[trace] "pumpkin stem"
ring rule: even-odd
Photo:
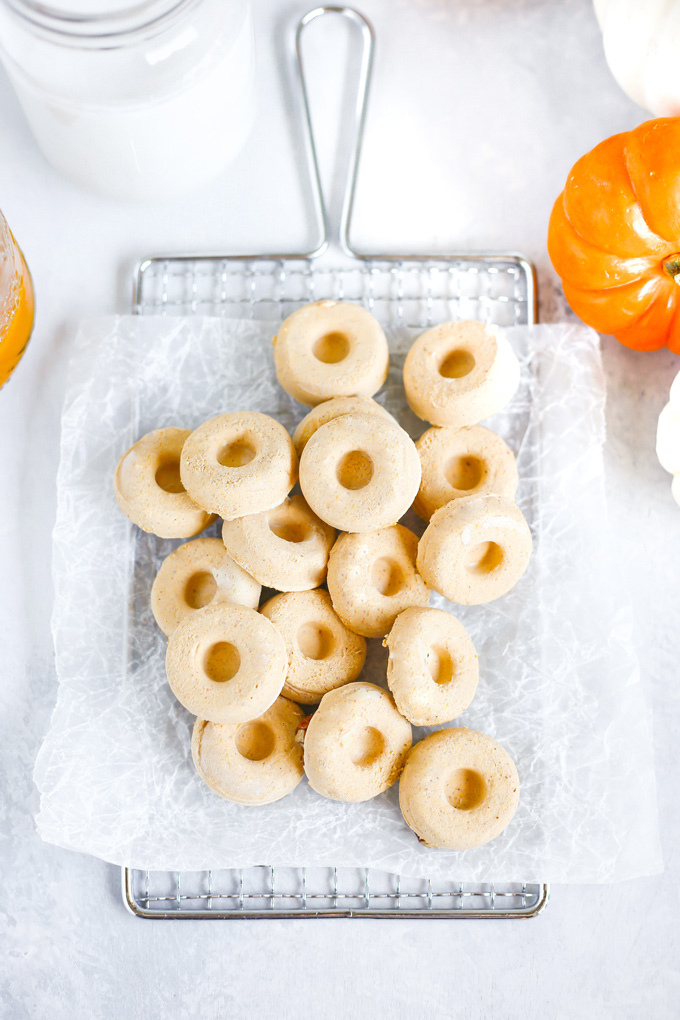
[[[680,286],[680,252],[665,258],[663,262],[663,267],[665,271],[674,282]]]

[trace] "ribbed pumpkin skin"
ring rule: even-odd
[[[644,351],[667,347],[680,355],[680,117],[649,120],[631,131],[611,136],[576,162],[552,210],[548,234],[548,251],[554,267],[562,280],[565,296],[577,316],[600,332],[615,335],[625,346]]]

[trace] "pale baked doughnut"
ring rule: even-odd
[[[279,697],[269,709],[256,719],[241,724],[218,724],[197,718],[193,728],[191,747],[194,764],[201,779],[214,791],[226,800],[245,805],[255,805],[271,803],[284,797],[296,787],[303,777],[302,749],[295,739],[296,730],[305,715],[300,708],[285,698]]]
[[[300,463],[300,485],[307,501],[318,516],[340,530],[352,532],[368,532],[393,524],[409,509],[417,493],[420,482],[420,461],[413,441],[398,425],[375,414],[350,413],[334,419],[321,426],[307,442]]]
[[[452,427],[434,427],[427,430],[416,442],[421,462],[422,473],[420,489],[413,505],[414,510],[427,522],[437,509],[455,499],[494,492],[513,500],[519,483],[515,456],[500,436],[485,427],[478,425],[460,428]]]
[[[424,606],[428,603],[429,589],[415,568],[419,540],[414,533],[400,524],[365,534],[344,534],[339,537],[329,556],[327,583],[334,610],[345,625],[355,632],[366,637],[383,637],[390,629],[399,613],[411,606]]]
[[[333,610],[328,591],[318,589],[309,591],[285,593],[273,597],[260,610],[277,628],[284,638],[288,655],[288,668],[282,694],[304,704],[317,704],[328,691],[355,680],[361,671],[366,657],[366,640],[346,628]]]
[[[282,388],[301,403],[312,406],[336,396],[371,396],[382,386],[388,374],[389,354],[385,334],[375,318],[363,307],[345,302],[322,300],[307,305],[297,310],[284,321],[274,339],[274,358],[277,377]]]
[[[182,705],[200,718],[217,723],[240,723],[256,718],[269,708],[280,694],[285,678],[287,663],[285,642],[273,624],[254,610],[225,603],[217,603],[196,611],[179,623],[169,638],[166,659],[166,670],[171,689]]]
[[[329,553],[335,539],[335,530],[314,514],[301,495],[294,495],[275,508],[224,523],[222,533],[224,545],[232,558],[263,585],[282,591],[301,591],[317,587],[325,581]]]
[[[400,781],[399,797],[402,814],[406,822],[427,847],[465,850],[485,844],[499,835],[510,822],[516,810],[519,798],[519,777],[514,763],[506,751],[489,736],[464,728],[451,728],[434,732],[416,744],[409,754]]]
[[[183,448],[180,466],[182,482],[196,503],[228,520],[276,507],[287,496],[297,480],[297,458],[291,439],[283,425],[266,414],[251,410],[220,415],[203,423],[188,438]]]
[[[262,586],[228,555],[220,538],[201,538],[179,546],[162,563],[151,590],[151,608],[157,624],[168,637],[182,619],[209,604],[225,601],[257,610]]]
[[[504,333],[496,327],[472,321],[443,323],[419,336],[406,356],[403,375],[407,401],[416,415],[432,424],[460,426],[473,425],[504,407],[514,395],[519,383],[520,372],[519,363]]]
[[[397,712],[392,696],[376,685],[364,682],[355,682],[325,694],[308,725],[304,737],[304,769],[311,787],[322,796],[335,800],[356,802],[368,800],[387,790],[398,778],[412,742],[411,725]]]
[[[448,612],[436,608],[412,607],[401,613],[396,619],[385,642],[389,650],[387,682],[400,713],[414,725],[429,726],[445,723],[457,718],[472,702],[477,686],[479,674],[478,660],[475,648],[464,626]]]
[[[419,543],[417,558],[418,570],[428,585],[452,602],[467,605],[476,605],[492,601],[507,593],[523,575],[528,565],[532,549],[531,533],[522,513],[510,499],[494,494],[457,500],[447,504],[435,512]]]
[[[293,434],[293,441],[299,458],[302,454],[305,445],[318,428],[329,421],[348,413],[375,413],[396,424],[395,420],[391,414],[375,401],[369,397],[355,396],[333,398],[317,405],[306,415],[298,425]]]
[[[143,530],[164,538],[188,538],[200,533],[214,520],[214,516],[206,512],[191,499],[180,479],[180,456],[186,440],[191,434],[191,430],[169,427],[147,433],[120,458],[114,477],[114,490],[119,506],[129,519]]]

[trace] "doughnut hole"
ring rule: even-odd
[[[503,563],[504,555],[502,548],[497,544],[493,542],[485,542],[473,547],[469,550],[468,556],[465,566],[469,573],[480,575],[489,575]]]
[[[315,660],[324,660],[334,652],[335,642],[332,631],[323,625],[309,622],[304,624],[299,628],[296,638],[299,649],[305,657]]]
[[[425,664],[432,678],[435,683],[442,686],[450,683],[454,675],[454,665],[453,660],[448,650],[442,646],[430,646],[425,653]]]
[[[403,571],[399,564],[387,557],[381,557],[374,561],[371,570],[371,582],[380,594],[386,597],[391,597],[399,593],[405,585],[405,579]]]
[[[250,463],[256,457],[256,449],[250,440],[242,436],[223,446],[217,453],[217,460],[222,466],[229,467],[241,467]]]
[[[485,465],[483,461],[472,456],[454,457],[444,466],[444,474],[446,479],[453,488],[459,490],[471,490],[479,485],[485,473]]]
[[[461,768],[454,771],[446,781],[445,792],[446,798],[452,807],[461,811],[469,811],[481,805],[485,799],[487,791],[486,782],[481,774],[471,769]]]
[[[368,454],[358,449],[347,453],[341,458],[337,466],[336,476],[339,483],[344,489],[355,490],[362,489],[371,481],[374,471],[373,461]]]
[[[156,484],[163,490],[169,493],[174,494],[183,493],[185,490],[180,477],[180,464],[179,459],[169,459],[161,462],[158,467],[155,476]]]
[[[476,362],[472,353],[462,348],[457,348],[447,354],[439,365],[439,372],[442,377],[452,379],[462,378],[471,373],[475,366]]]
[[[229,642],[217,642],[207,650],[204,661],[204,670],[209,679],[217,683],[227,682],[235,676],[240,668],[241,658],[238,649]]]
[[[184,591],[184,600],[191,609],[199,609],[204,607],[212,601],[215,595],[217,588],[217,584],[213,575],[205,571],[201,571],[194,574],[187,580]]]
[[[313,347],[313,353],[316,358],[323,363],[328,364],[336,364],[344,360],[349,353],[350,347],[348,338],[343,334],[339,332],[331,332],[320,337],[315,343]]]
[[[288,514],[283,513],[270,517],[268,521],[268,525],[270,529],[276,536],[284,541],[296,544],[306,541],[310,537],[312,530],[310,526],[303,520],[297,519]]]
[[[251,761],[261,761],[270,756],[274,749],[275,743],[275,736],[272,729],[268,724],[257,720],[239,726],[235,738],[236,749],[241,756]]]
[[[385,740],[381,732],[370,725],[362,728],[352,735],[350,752],[352,763],[362,768],[372,766],[385,751]]]

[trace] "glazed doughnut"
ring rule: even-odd
[[[151,592],[151,606],[154,617],[161,630],[168,636],[185,617],[209,604],[224,601],[257,609],[262,586],[233,561],[219,538],[201,538],[179,546],[164,560],[154,581]]]
[[[418,454],[412,439],[398,425],[373,413],[348,413],[332,420],[321,426],[307,442],[300,463],[300,485],[307,501],[318,516],[340,530],[352,532],[368,532],[393,524],[409,509],[418,491],[421,473]]]
[[[409,606],[427,606],[430,591],[416,569],[418,537],[400,524],[366,534],[344,534],[339,537],[329,556],[327,583],[334,610],[345,625],[355,632],[366,637],[384,637],[392,626],[396,617]]]
[[[284,426],[266,414],[251,410],[220,415],[202,423],[187,439],[182,452],[180,467],[182,481],[187,491],[198,505],[228,520],[276,507],[287,496],[297,480],[297,457],[291,440]]]
[[[288,668],[282,694],[303,704],[317,704],[328,691],[355,680],[361,671],[366,657],[366,640],[346,628],[333,610],[329,594],[324,590],[285,593],[273,597],[260,610],[277,628],[284,638],[288,655]]]
[[[532,549],[531,532],[521,512],[512,501],[502,496],[491,494],[485,496],[471,497],[450,502],[435,512],[419,543],[417,558],[418,570],[428,585],[452,602],[467,605],[476,605],[492,601],[507,593],[523,575],[528,565]]]
[[[147,433],[122,456],[117,466],[114,479],[114,491],[121,510],[141,529],[163,538],[188,538],[200,533],[214,520],[214,516],[196,504],[185,490],[180,477],[180,455],[191,430],[169,427]]]
[[[465,850],[485,844],[499,835],[510,822],[516,810],[519,798],[519,777],[514,763],[506,751],[489,736],[464,728],[451,728],[434,732],[416,744],[410,752],[400,780],[399,801],[404,820],[427,847]]]
[[[497,327],[471,321],[443,323],[419,336],[406,356],[403,376],[406,395],[410,407],[418,417],[435,425],[467,426],[475,424],[504,407],[513,396],[519,384],[520,370],[517,358],[505,335]]]
[[[388,374],[389,354],[385,334],[375,318],[361,306],[330,300],[322,300],[307,305],[297,310],[284,321],[273,341],[275,369],[279,383],[293,398],[311,407],[336,396],[371,396],[382,386]]]
[[[364,682],[356,682],[327,693],[308,724],[304,738],[304,769],[311,787],[319,794],[333,800],[356,802],[368,800],[386,790],[398,779],[412,742],[411,725],[398,713],[391,695],[378,686]]]
[[[473,644],[465,628],[456,618],[446,611],[434,608],[412,607],[401,613],[396,619],[385,643],[389,649],[387,672],[387,682],[399,711],[412,725],[431,726],[451,721],[465,711],[474,698],[479,676],[478,658]]]
[[[256,719],[241,724],[218,724],[197,718],[193,728],[191,747],[194,764],[201,779],[214,791],[226,800],[245,805],[255,805],[271,803],[284,797],[296,787],[303,776],[302,749],[294,737],[304,714],[300,707],[280,696],[269,709]]]
[[[294,495],[275,508],[224,523],[222,533],[223,542],[230,556],[245,570],[263,585],[282,591],[302,591],[316,588],[325,581],[329,553],[335,539],[335,530],[314,514],[301,495]]]
[[[454,499],[494,492],[514,500],[518,482],[518,473],[514,455],[500,436],[485,427],[479,425],[460,428],[450,427],[434,427],[427,430],[416,442],[421,462],[422,475],[420,488],[412,508],[428,522],[435,511]]]
[[[395,420],[391,414],[370,397],[350,396],[348,397],[337,397],[327,400],[313,408],[302,420],[298,425],[293,435],[293,442],[299,458],[302,454],[305,445],[318,428],[330,421],[345,414],[356,412],[377,414],[396,424]]]
[[[188,711],[202,719],[217,723],[241,723],[256,718],[268,709],[280,694],[285,678],[287,663],[285,642],[273,624],[254,610],[225,603],[217,603],[198,610],[178,624],[169,638],[166,659],[166,670],[170,686],[175,696]]]

